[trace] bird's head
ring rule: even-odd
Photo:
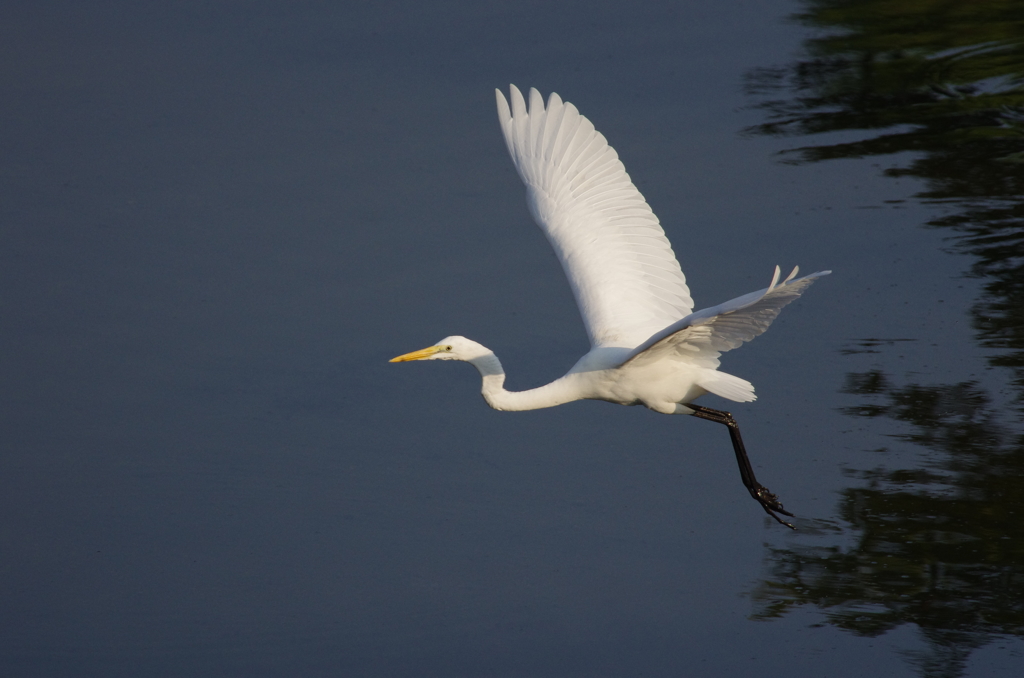
[[[401,362],[419,360],[455,360],[471,362],[475,359],[491,354],[489,350],[476,342],[460,336],[450,336],[443,339],[434,345],[420,350],[398,356],[388,362]]]

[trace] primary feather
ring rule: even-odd
[[[520,90],[511,86],[511,108],[501,91],[496,91],[499,120],[512,160],[527,189],[527,199],[532,215],[549,240],[569,280],[593,347],[635,347],[653,334],[689,314],[694,306],[683,274],[659,221],[630,179],[616,153],[594,126],[569,103],[563,103],[556,93],[551,94],[546,107],[537,89],[530,89],[529,111]]]

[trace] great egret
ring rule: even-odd
[[[556,252],[571,285],[592,347],[564,376],[542,387],[514,393],[504,389],[505,372],[493,351],[462,336],[449,336],[430,347],[393,358],[390,362],[421,360],[460,360],[474,365],[482,376],[482,396],[493,409],[508,411],[540,409],[582,399],[602,400],[625,405],[642,405],[661,413],[690,415],[727,425],[745,488],[770,516],[792,529],[778,514],[790,516],[776,496],[757,481],[732,414],[691,403],[706,392],[737,402],[754,401],[754,387],[746,380],[718,371],[720,355],[763,333],[783,307],[801,295],[812,282],[830,270],[795,279],[798,268],[779,284],[780,268],[776,267],[769,287],[695,313],[684,276],[658,220],[628,176],[615,151],[576,108],[552,92],[546,106],[536,88],[529,91],[529,110],[519,89],[510,86],[511,108],[500,90],[496,90],[499,120],[511,158],[526,187],[529,209]]]

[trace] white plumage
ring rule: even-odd
[[[484,400],[498,410],[524,410],[548,407],[579,399],[595,399],[630,405],[641,404],[661,413],[693,415],[728,425],[745,486],[770,515],[787,525],[775,512],[789,515],[771,492],[756,482],[734,419],[728,413],[692,404],[693,400],[708,392],[739,402],[755,400],[754,387],[746,380],[718,371],[720,355],[763,333],[785,305],[798,298],[815,279],[830,272],[825,270],[796,280],[797,268],[780,284],[778,266],[769,287],[695,313],[686,281],[660,223],[630,179],[615,151],[576,108],[552,92],[546,106],[537,90],[530,89],[529,106],[517,88],[511,86],[511,105],[500,91],[496,91],[499,120],[511,158],[526,187],[529,210],[549,240],[570,283],[591,342],[591,349],[566,375],[545,386],[515,393],[504,389],[505,374],[495,354],[476,342],[457,336],[447,337],[434,346],[394,358],[392,362],[428,359],[462,360],[475,365],[482,375]]]
[[[520,91],[511,87],[512,109],[501,92],[497,91],[499,121],[512,159],[527,189],[527,200],[531,213],[552,244],[573,290],[593,347],[635,347],[657,331],[688,314],[694,306],[684,276],[659,221],[631,181],[615,151],[571,103],[563,103],[556,93],[551,95],[546,110],[538,91],[531,89],[529,114]]]

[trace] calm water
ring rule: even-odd
[[[6,676],[631,676],[1014,676],[1024,660],[1024,437],[1020,420],[1024,391],[1024,93],[1024,12],[1013,2],[930,5],[808,2],[604,3],[202,3],[141,7],[134,3],[27,3],[0,9],[0,340],[3,395],[0,460],[0,673]],[[446,364],[387,365],[387,358],[460,333],[493,347],[509,371],[509,388],[529,388],[561,375],[588,346],[561,268],[530,218],[496,123],[492,89],[512,83],[561,93],[607,136],[663,223],[701,308],[764,286],[775,264],[833,270],[755,342],[725,356],[723,368],[756,384],[759,402],[727,405],[740,422],[759,477],[800,517],[795,535],[766,517],[740,486],[726,433],[712,423],[592,402],[515,415],[488,410],[471,367]]]

